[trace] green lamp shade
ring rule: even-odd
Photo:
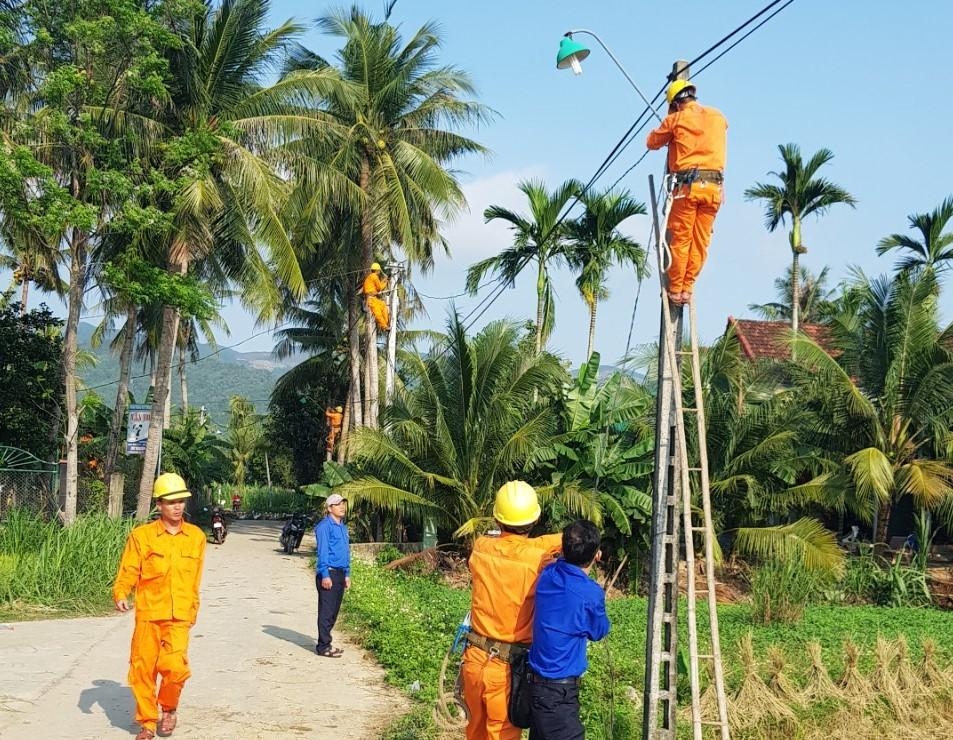
[[[591,51],[585,46],[572,38],[567,36],[561,40],[557,57],[557,69],[565,69],[573,67],[573,62],[577,64],[587,58]]]

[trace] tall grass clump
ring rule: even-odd
[[[4,578],[0,578],[0,603],[9,609],[21,604],[75,612],[97,612],[111,603],[111,587],[126,538],[135,522],[125,519],[116,520],[101,514],[79,516],[71,527],[65,527],[57,520],[47,521],[20,512],[14,513],[0,529],[0,551],[13,560]]]
[[[817,601],[819,597],[830,584],[831,575],[807,570],[792,563],[773,560],[768,560],[756,570],[752,582],[752,619],[755,624],[792,623],[801,621],[806,606]]]

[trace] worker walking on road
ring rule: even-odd
[[[720,111],[699,104],[696,99],[696,86],[687,80],[676,80],[669,85],[666,95],[671,110],[658,128],[649,133],[646,144],[650,150],[668,146],[668,172],[675,179],[673,197],[667,224],[671,263],[667,271],[669,300],[678,306],[691,302],[695,282],[705,262],[716,215],[722,203],[724,170],[726,162],[727,121]]]
[[[343,424],[343,409],[340,405],[333,408],[326,408],[325,414],[328,430],[326,441],[326,448],[327,458],[330,459],[335,445]]]
[[[387,279],[382,273],[380,263],[374,262],[371,266],[371,271],[363,281],[363,291],[365,295],[368,308],[372,313],[377,326],[382,331],[388,331],[390,327],[389,309],[385,300],[379,298],[378,294],[387,289],[388,284]]]
[[[199,606],[199,590],[207,537],[201,529],[183,521],[185,500],[191,496],[183,479],[174,473],[165,473],[154,480],[153,493],[160,519],[134,528],[127,539],[113,588],[113,597],[116,609],[124,613],[131,608],[127,599],[131,591],[135,589],[135,626],[132,639],[128,679],[136,705],[135,718],[141,729],[135,740],[151,740],[157,733],[161,738],[171,735],[176,726],[179,700],[185,682],[191,675],[187,654],[190,629],[195,622]],[[156,680],[159,675],[162,680],[157,692]]]
[[[527,650],[532,640],[535,587],[539,572],[558,553],[562,539],[559,533],[530,539],[527,535],[540,516],[541,512],[535,488],[522,481],[512,481],[503,485],[496,494],[493,515],[501,530],[498,536],[482,536],[475,541],[469,563],[472,579],[471,627],[461,669],[464,697],[469,713],[466,740],[520,740],[521,730],[508,720],[508,698],[510,682],[510,659],[518,652]]]
[[[601,556],[599,530],[592,521],[579,520],[567,526],[562,533],[562,557],[544,569],[537,582],[532,645],[529,653],[531,712],[530,740],[584,740],[585,735],[580,716],[579,691],[582,676],[588,666],[586,653],[588,640],[599,641],[608,634],[610,623],[606,612],[604,591],[588,575],[592,566]]]

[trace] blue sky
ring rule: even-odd
[[[743,200],[744,190],[780,166],[777,145],[794,141],[807,157],[822,146],[833,150],[836,159],[822,172],[860,201],[855,211],[843,206],[805,224],[803,239],[809,250],[802,263],[816,272],[827,264],[834,284],[855,264],[873,276],[890,270],[894,257],[877,258],[873,247],[882,236],[907,230],[907,214],[930,211],[953,191],[948,65],[953,5],[942,1],[839,3],[798,0],[696,78],[700,102],[721,108],[730,122],[725,201],[717,220],[708,262],[695,289],[701,340],[710,341],[722,333],[728,316],[749,316],[748,303],[774,301],[773,281],[791,261],[785,232],[766,233],[761,205]],[[492,124],[468,133],[490,149],[492,157],[467,159],[458,165],[471,209],[446,228],[453,256],[439,257],[431,275],[413,277],[418,290],[433,297],[461,293],[467,266],[508,246],[510,233],[500,224],[483,224],[482,212],[490,203],[525,210],[516,182],[527,177],[542,178],[551,188],[572,176],[587,181],[644,106],[611,61],[594,43],[582,77],[555,70],[555,54],[563,32],[583,27],[597,32],[650,99],[657,92],[675,58],[692,59],[767,4],[767,0],[683,0],[677,5],[614,0],[593,2],[398,0],[391,20],[408,36],[427,20],[439,22],[444,40],[443,61],[471,72],[480,100],[500,114]],[[600,306],[596,345],[606,364],[618,361],[625,347],[635,290],[633,278],[620,270],[610,278],[611,298]],[[557,313],[551,348],[579,364],[585,351],[587,314],[567,272],[556,273]],[[535,312],[534,278],[529,273],[495,303],[480,323],[502,316],[524,319]],[[635,322],[634,345],[654,341],[658,332],[659,284],[655,274],[644,286]],[[639,200],[648,201],[647,175],[662,173],[664,152],[653,153],[621,181]],[[273,2],[272,17],[275,24],[291,16],[307,23],[338,3]],[[262,329],[236,307],[225,311],[232,332],[220,342],[231,345]],[[643,135],[595,186],[609,186],[645,151]],[[450,301],[426,298],[427,315],[417,326],[443,327]],[[320,54],[332,56],[338,41],[310,31],[304,42]],[[649,229],[649,217],[635,217],[624,229],[645,244]],[[267,332],[235,348],[246,351],[272,348]],[[363,3],[363,8],[382,14],[383,0]],[[456,298],[463,314],[479,299]],[[943,302],[944,319],[953,319],[949,295]]]

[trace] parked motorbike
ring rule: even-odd
[[[279,540],[283,550],[287,554],[292,554],[295,550],[299,548],[305,532],[310,524],[308,517],[302,513],[295,513],[284,523]]]
[[[217,510],[212,513],[211,521],[213,540],[215,544],[222,544],[227,534],[227,528],[224,513],[219,510]]]

